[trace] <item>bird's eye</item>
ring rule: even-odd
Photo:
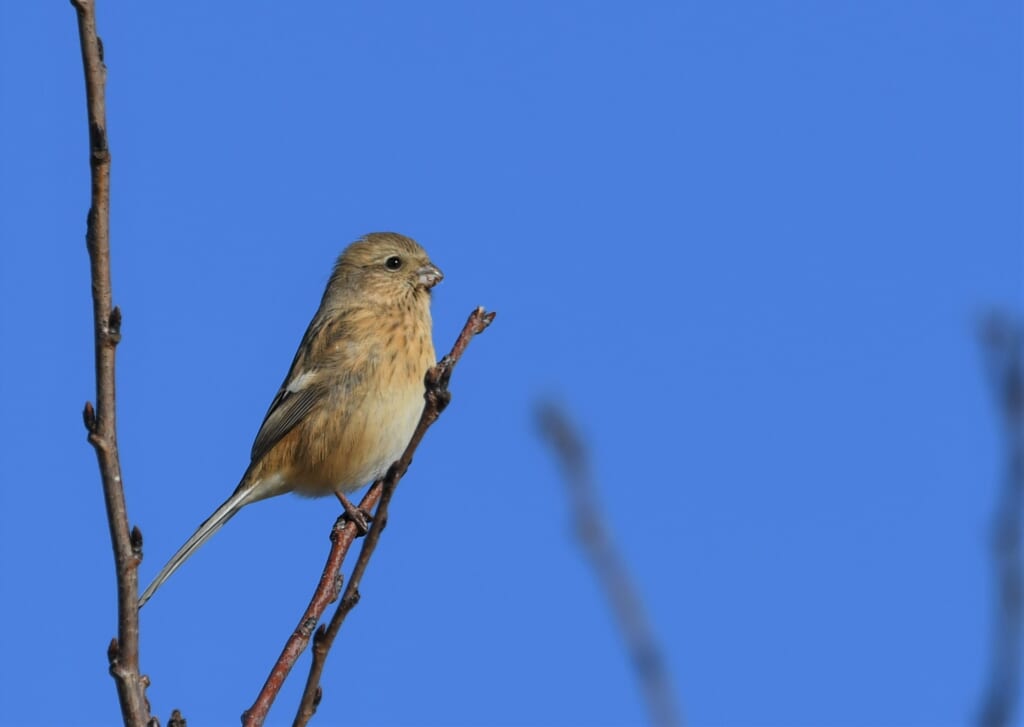
[[[402,265],[402,261],[400,257],[396,256],[391,256],[385,261],[385,265],[387,269],[394,271],[399,269]]]

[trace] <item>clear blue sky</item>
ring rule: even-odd
[[[429,435],[401,489],[357,607],[328,662],[319,724],[444,725],[622,725],[642,723],[644,710],[606,606],[571,537],[558,473],[532,427],[531,404],[543,394],[565,403],[590,442],[612,528],[641,588],[688,719],[696,725],[958,725],[972,720],[985,672],[991,602],[986,530],[1000,473],[1000,438],[973,333],[978,316],[992,305],[1022,309],[1022,6],[999,0],[777,0],[666,2],[98,2],[109,70],[109,129],[113,158],[113,274],[125,332],[119,355],[120,442],[131,519],[145,534],[144,582],[239,480],[255,433],[344,244],[368,230],[396,230],[418,238],[447,275],[435,298],[435,341],[445,351],[474,305],[498,310],[497,324],[473,345],[455,376],[453,405]],[[0,308],[2,416],[0,710],[7,725],[114,724],[119,717],[104,650],[115,631],[113,569],[94,456],[86,444],[79,411],[93,393],[88,271],[83,239],[88,198],[87,136],[75,16],[67,1],[31,1],[0,7]],[[338,503],[283,497],[249,507],[195,556],[143,611],[142,663],[156,715],[180,707],[193,725],[237,724],[301,612],[322,564]],[[271,719],[289,725],[306,661]]]

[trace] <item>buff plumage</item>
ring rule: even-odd
[[[289,492],[310,496],[350,492],[383,475],[407,446],[423,409],[424,374],[436,362],[431,333],[430,290],[444,276],[414,240],[395,233],[372,233],[351,244],[338,258],[319,307],[302,340],[284,382],[270,406],[252,447],[251,462],[234,493],[207,519],[168,562],[140,598],[140,608],[185,560],[246,504]]]

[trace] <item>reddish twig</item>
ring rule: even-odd
[[[1002,417],[1006,439],[1007,463],[1004,483],[992,522],[992,553],[996,576],[996,596],[992,656],[989,677],[978,720],[983,727],[1002,727],[1013,723],[1021,691],[1021,645],[1024,632],[1022,621],[1022,592],[1024,588],[1022,569],[1022,548],[1024,505],[1024,326],[993,314],[982,327],[982,341],[988,372]]]
[[[109,236],[110,157],[106,133],[105,98],[106,69],[104,64],[102,43],[97,33],[94,3],[90,0],[71,0],[77,16],[85,82],[90,146],[91,198],[86,237],[91,269],[95,346],[96,406],[86,403],[83,415],[89,441],[97,454],[116,569],[118,613],[118,635],[108,647],[109,669],[116,682],[124,723],[128,725],[145,725],[150,717],[145,692],[147,681],[139,672],[138,580],[137,568],[141,558],[142,537],[137,528],[130,531],[120,469],[116,432],[115,352],[120,339],[121,313],[112,303]]]
[[[683,724],[661,651],[648,623],[638,594],[605,526],[595,499],[595,489],[584,446],[561,410],[549,404],[540,407],[537,414],[542,434],[551,444],[562,466],[569,494],[577,535],[596,572],[621,629],[646,701],[652,724],[666,726]]]
[[[451,352],[427,372],[424,410],[417,427],[402,457],[391,466],[385,477],[375,483],[360,502],[359,509],[368,513],[376,504],[376,511],[341,601],[328,627],[321,626],[316,631],[312,664],[295,723],[303,726],[314,713],[322,695],[319,683],[326,657],[346,615],[359,600],[359,584],[386,523],[388,505],[399,482],[406,472],[427,429],[433,424],[450,401],[448,385],[453,369],[473,337],[487,329],[496,313],[486,313],[483,308],[477,308],[469,317]],[[359,532],[358,525],[343,514],[332,529],[332,547],[315,592],[298,625],[290,637],[254,703],[241,717],[246,727],[262,725],[285,680],[308,642],[327,605],[337,599],[341,584],[340,567]]]
[[[295,629],[287,641],[254,703],[242,716],[243,725],[261,725],[295,663],[306,647],[320,618],[330,603],[337,599],[341,589],[340,569],[353,542],[360,534],[358,525],[344,514],[337,519],[330,535],[331,548],[321,576],[310,602]],[[379,500],[381,489],[379,481],[370,488],[360,503],[360,509],[370,510]]]

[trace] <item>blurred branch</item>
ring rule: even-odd
[[[981,325],[981,341],[987,372],[1002,416],[1007,455],[1005,478],[992,521],[991,544],[996,576],[996,606],[992,637],[993,649],[988,681],[979,716],[979,724],[985,727],[1003,727],[1013,722],[1020,694],[1022,631],[1022,514],[1024,510],[1024,359],[1024,324],[993,313]]]
[[[71,0],[77,16],[85,83],[90,146],[91,198],[86,237],[91,269],[95,347],[96,405],[87,402],[83,414],[89,441],[97,454],[116,569],[118,613],[118,635],[108,646],[109,669],[116,683],[124,724],[135,726],[146,725],[150,718],[145,692],[148,680],[139,673],[139,644],[137,567],[141,559],[142,537],[137,528],[130,532],[120,467],[116,433],[115,350],[120,340],[121,312],[112,305],[109,234],[110,156],[106,132],[105,99],[106,68],[104,64],[102,43],[97,33],[93,0]]]
[[[358,506],[361,511],[368,512],[377,505],[371,524],[340,603],[328,627],[321,626],[316,631],[311,667],[294,725],[305,725],[314,714],[322,696],[322,690],[319,683],[327,656],[346,616],[359,601],[359,585],[387,521],[388,506],[400,480],[405,474],[426,431],[438,418],[450,401],[449,383],[452,372],[474,336],[483,332],[495,318],[495,312],[486,313],[483,308],[477,308],[471,313],[451,352],[427,372],[425,379],[425,406],[417,427],[403,455],[389,469],[386,476],[374,483]],[[313,630],[329,603],[337,599],[341,586],[340,567],[359,532],[359,525],[343,514],[336,522],[331,534],[332,546],[322,574],[312,598],[297,627],[289,639],[252,707],[243,714],[243,724],[248,727],[262,725],[286,678],[308,642]]]
[[[584,445],[561,409],[550,403],[538,407],[537,416],[542,435],[551,445],[562,467],[578,538],[595,571],[620,627],[645,699],[652,724],[662,726],[681,725],[683,720],[674,696],[666,666],[659,646],[649,626],[640,599],[624,564],[615,549],[596,502],[595,487]]]

